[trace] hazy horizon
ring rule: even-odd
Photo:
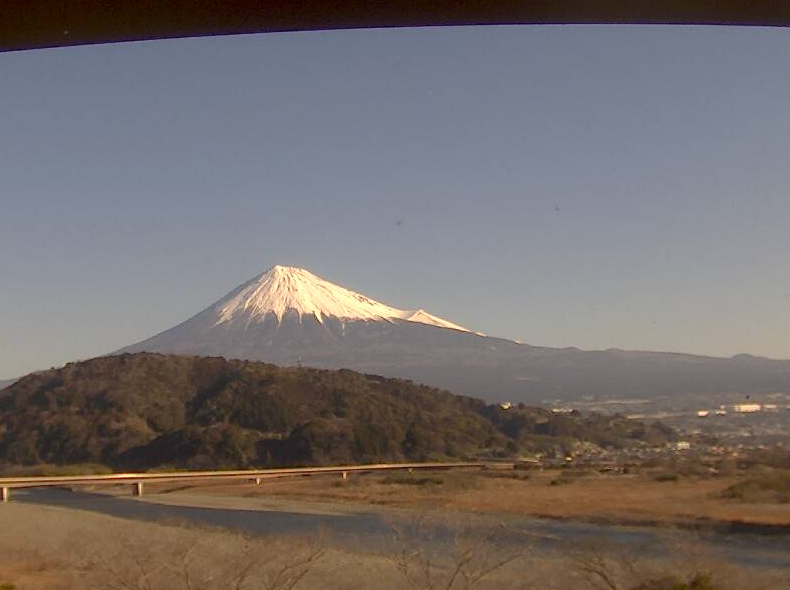
[[[711,27],[543,26],[539,27],[473,27],[291,33],[141,42],[0,54],[3,133],[0,137],[0,344],[0,378],[15,378],[31,371],[108,353],[176,325],[275,263],[304,267],[325,279],[400,309],[420,308],[475,331],[540,346],[669,351],[728,357],[740,353],[790,359],[790,279],[785,258],[790,248],[790,110],[790,38],[780,29]]]

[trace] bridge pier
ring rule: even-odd
[[[2,487],[1,489],[0,487],[0,501],[3,502],[8,502],[10,499],[10,488],[6,487]]]
[[[132,484],[132,495],[135,496],[143,496],[144,491],[144,487],[143,482],[136,482]]]
[[[343,471],[342,474],[342,478],[343,480],[347,480],[348,476],[348,472],[347,471]]]
[[[258,478],[260,477],[256,478],[253,479],[255,480],[253,480],[256,486],[258,486],[262,484],[262,478]]]

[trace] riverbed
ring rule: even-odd
[[[667,532],[655,528],[599,524],[497,515],[463,515],[435,511],[427,515],[375,506],[360,507],[336,506],[326,504],[292,503],[274,500],[264,503],[259,509],[176,505],[159,503],[155,496],[146,499],[64,490],[66,489],[42,489],[15,490],[12,501],[55,506],[104,514],[127,519],[158,522],[169,521],[239,530],[252,535],[315,534],[321,531],[342,547],[377,547],[390,542],[395,528],[412,535],[425,534],[425,525],[417,531],[414,524],[416,517],[429,523],[431,541],[438,542],[454,537],[461,529],[488,536],[495,535],[499,543],[515,547],[530,547],[536,550],[554,550],[579,544],[624,545],[661,554]],[[673,531],[673,537],[698,546],[703,545],[729,561],[743,566],[790,570],[790,535]]]

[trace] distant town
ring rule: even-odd
[[[598,412],[606,414],[619,414],[648,423],[657,421],[675,429],[679,435],[678,440],[652,446],[646,443],[633,444],[620,449],[604,448],[579,442],[571,452],[564,455],[557,453],[526,458],[523,462],[524,467],[554,468],[562,466],[594,467],[599,470],[627,473],[636,468],[666,468],[667,470],[714,475],[755,464],[772,463],[772,456],[780,459],[790,454],[790,395],[777,392],[742,401],[737,394],[722,395],[720,400],[730,402],[713,405],[698,404],[699,399],[691,398],[679,409],[677,399],[667,400],[628,399],[624,400],[584,400],[580,402],[563,402],[559,400],[544,400],[554,414],[571,414],[579,412]],[[499,404],[504,411],[516,407],[512,402],[506,401]]]

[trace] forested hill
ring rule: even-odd
[[[11,465],[102,463],[115,468],[144,468],[169,467],[214,468],[410,460],[464,459],[485,456],[514,456],[521,452],[582,440],[617,446],[635,440],[658,443],[673,436],[669,429],[611,417],[572,415],[555,416],[549,411],[524,406],[505,411],[481,401],[401,380],[361,374],[348,370],[318,370],[220,358],[141,353],[102,357],[28,375],[7,388],[0,397],[0,464]]]

